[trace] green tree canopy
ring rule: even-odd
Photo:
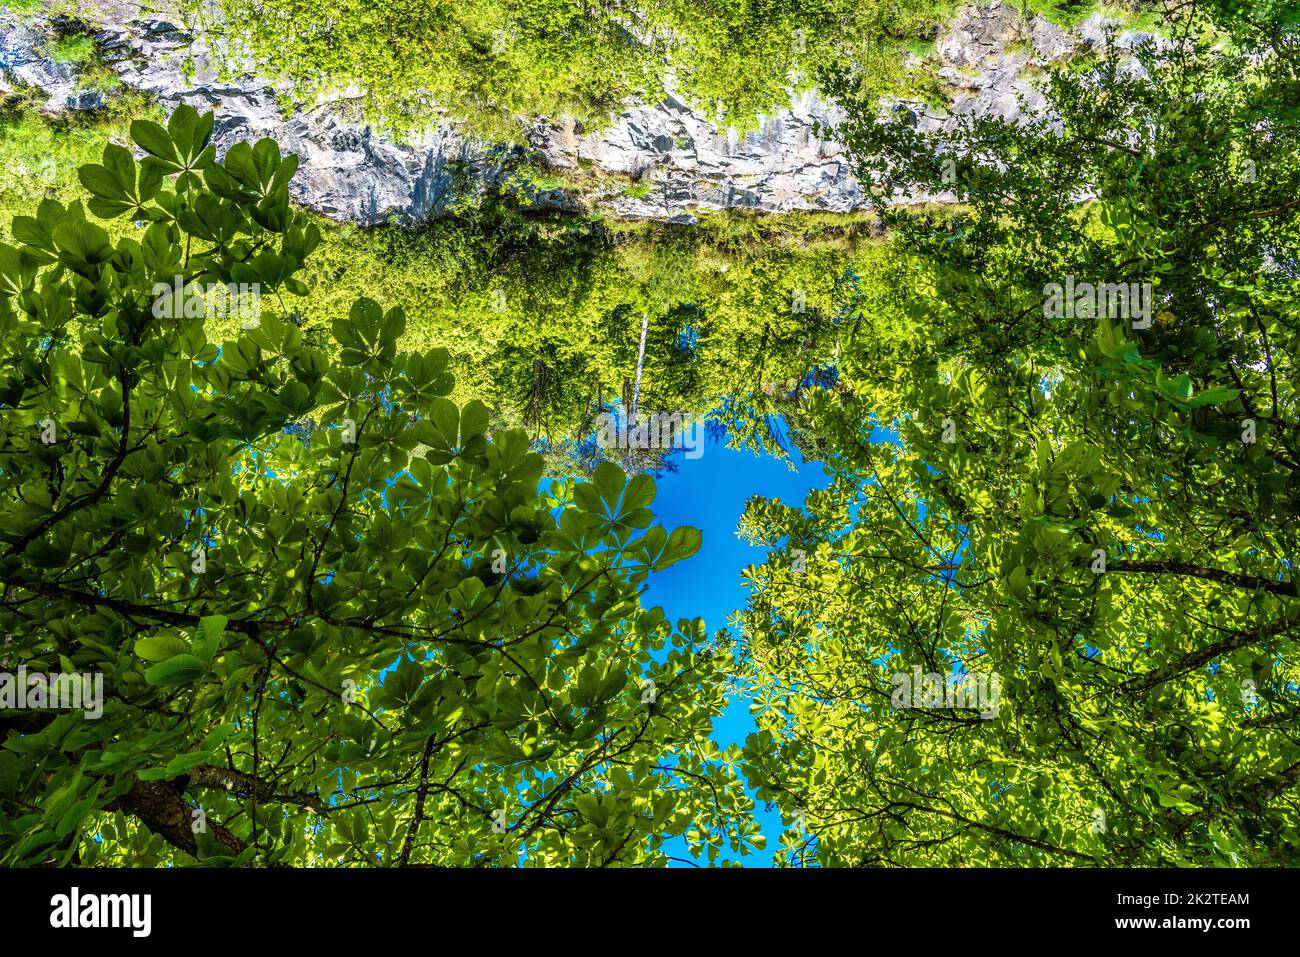
[[[1140,48],[1135,62],[1113,49],[1049,76],[1047,116],[1019,125],[969,119],[947,140],[862,110],[844,133],[864,172],[880,173],[883,192],[955,189],[961,207],[946,217],[888,212],[899,246],[897,292],[864,299],[842,349],[842,383],[811,398],[808,415],[836,454],[832,488],[809,496],[806,511],[756,500],[744,517],[747,536],[774,549],[769,562],[749,571],[754,596],[741,621],[760,730],[746,745],[749,774],[790,821],[801,810],[808,830],[788,835],[782,861],[892,865],[1279,864],[1295,860],[1300,841],[1300,599],[1293,565],[1300,556],[1300,420],[1296,360],[1300,350],[1300,22],[1289,3],[1219,3],[1175,10],[1166,49]],[[996,715],[896,699],[898,676],[922,673],[1000,677]],[[1053,289],[1068,283],[1137,284],[1139,296],[1101,306],[1082,296],[1067,313],[1052,307]]]
[[[47,201],[12,224],[16,244],[0,246],[0,629],[4,672],[102,674],[103,714],[53,708],[0,711],[0,859],[5,863],[516,864],[658,864],[673,835],[708,857],[761,845],[740,781],[707,734],[725,704],[719,662],[699,620],[671,623],[637,599],[647,575],[694,553],[699,531],[653,525],[654,481],[602,466],[591,483],[560,482],[539,494],[542,463],[519,430],[490,435],[485,405],[453,405],[446,351],[399,352],[404,313],[363,298],[334,318],[331,354],[304,344],[291,305],[307,290],[299,275],[321,236],[289,202],[287,184],[297,165],[269,140],[233,146],[219,163],[209,142],[214,118],[181,108],[165,127],[142,119],[131,126],[143,159],[114,144],[80,173],[89,203]],[[160,292],[178,281],[187,289],[240,283],[260,294],[261,319],[219,345],[207,339],[204,308]],[[321,426],[305,436],[294,425],[310,413]],[[95,218],[114,220],[116,239]]]
[[[233,65],[248,53],[261,69],[289,81],[299,97],[354,87],[371,116],[404,131],[426,126],[443,110],[481,132],[519,138],[521,126],[540,116],[598,126],[609,119],[630,95],[658,100],[671,76],[676,89],[718,120],[749,128],[759,115],[787,105],[791,89],[806,89],[833,63],[882,86],[903,82],[900,51],[906,40],[931,33],[936,12],[932,5],[899,0],[763,0],[662,0],[615,3],[573,0],[344,0],[326,7],[303,0],[220,0],[214,13],[206,3],[189,3],[190,18],[206,33],[222,38]]]

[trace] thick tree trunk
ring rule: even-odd
[[[170,783],[162,781],[136,781],[126,794],[117,801],[123,811],[136,817],[152,832],[161,836],[173,846],[197,856],[198,846],[192,826],[192,809],[179,790]],[[233,855],[237,855],[245,849],[245,844],[225,827],[212,820],[206,820],[205,825],[216,841]]]

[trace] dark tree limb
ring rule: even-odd
[[[160,836],[174,847],[198,857],[198,844],[193,828],[193,809],[184,799],[181,791],[170,782],[137,780],[132,784],[131,789],[116,802],[117,807],[135,817],[153,833]],[[206,827],[218,843],[232,855],[237,856],[245,850],[245,843],[219,823],[205,818]]]
[[[1151,561],[1131,560],[1107,560],[1105,573],[1165,574],[1197,578],[1245,589],[1265,591],[1269,593],[1289,597],[1300,597],[1300,590],[1295,582],[1287,582],[1227,571],[1175,560],[1155,560]],[[1075,559],[1076,566],[1087,566],[1088,559]]]
[[[1136,676],[1123,684],[1124,689],[1133,692],[1142,692],[1181,675],[1200,668],[1217,658],[1267,637],[1279,634],[1300,623],[1300,613],[1269,622],[1252,629],[1238,632],[1229,637],[1184,655],[1169,664]]]

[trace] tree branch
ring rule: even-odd
[[[116,807],[140,820],[151,832],[162,837],[171,845],[194,856],[198,857],[198,845],[192,826],[192,809],[180,792],[169,782],[136,780],[131,789],[116,802]],[[237,856],[245,850],[245,844],[221,824],[205,818],[206,826],[218,843],[232,855]]]

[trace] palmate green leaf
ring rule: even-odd
[[[65,838],[78,828],[90,812],[95,809],[98,803],[97,794],[93,794],[78,801],[65,811],[58,820],[54,833],[61,840]]]
[[[161,190],[166,176],[166,166],[153,158],[147,158],[140,163],[136,194],[136,198],[139,204],[145,203],[155,198]]]
[[[193,682],[207,673],[207,667],[202,660],[191,654],[184,653],[175,655],[148,668],[144,675],[150,685],[163,688]]]
[[[578,675],[577,688],[582,700],[589,705],[597,702],[603,683],[603,677],[600,671],[589,665],[581,670]]]
[[[261,194],[269,181],[270,171],[264,171],[252,147],[245,143],[238,143],[231,147],[223,161],[224,170],[246,189],[253,193]]]
[[[120,205],[122,212],[130,208],[129,190],[135,184],[125,185],[106,166],[90,165],[81,168],[78,174],[81,184],[96,198],[92,202],[92,211],[96,200],[102,205]]]
[[[194,654],[205,663],[210,663],[218,647],[225,628],[228,622],[228,617],[221,615],[213,615],[202,618],[199,623],[193,646]]]
[[[49,253],[57,252],[52,233],[63,214],[63,208],[51,200],[43,200],[35,217],[23,216],[15,216],[10,230],[16,240]]]
[[[648,508],[654,500],[656,493],[655,482],[651,476],[642,474],[635,476],[629,480],[623,494],[620,504],[620,510],[622,514],[627,514]]]
[[[137,656],[147,661],[156,662],[161,662],[181,654],[187,654],[191,652],[191,644],[178,636],[164,634],[141,637],[136,640],[134,648]]]
[[[201,161],[208,150],[208,146],[215,119],[212,113],[200,114],[192,108],[182,104],[172,114],[167,125],[167,133],[185,167],[191,169],[197,169],[206,164]]]
[[[656,526],[646,532],[641,542],[644,553],[644,562],[645,566],[656,571],[660,571],[691,557],[698,552],[702,544],[702,531],[686,525],[675,529],[670,533],[665,533],[662,527]]]
[[[654,481],[650,476],[639,475],[627,481],[621,468],[610,462],[602,462],[597,468],[590,485],[580,485],[575,488],[575,502],[584,510],[603,519],[611,526],[619,528],[645,529],[654,518],[647,506],[654,500],[655,490]]]
[[[435,398],[428,405],[425,419],[412,431],[419,442],[427,446],[425,457],[433,465],[444,465],[452,461],[457,457],[460,422],[460,411],[455,403],[443,398]]]
[[[1158,796],[1159,803],[1161,807],[1176,809],[1184,813],[1190,814],[1198,812],[1202,809],[1194,804],[1186,800],[1181,795],[1163,792],[1160,792]]]
[[[0,243],[0,287],[10,295],[20,295],[33,286],[39,267],[44,264],[42,259],[32,256],[24,249],[17,249]]]
[[[233,175],[230,170],[230,158],[228,154],[222,164],[213,164],[204,169],[204,180],[208,188],[217,196],[238,203],[251,200],[255,194],[242,184],[239,178]]]
[[[78,173],[81,183],[92,195],[88,205],[92,213],[103,218],[114,218],[142,208],[143,204],[156,196],[162,186],[164,169],[156,159],[147,159],[139,170],[139,180],[137,184],[137,166],[130,152],[122,147],[111,143],[105,146],[103,153],[103,165],[93,164],[82,167]]]
[[[60,254],[60,259],[75,267],[99,266],[111,257],[112,246],[107,232],[97,225],[86,221],[79,204],[75,203],[68,209],[66,216],[52,229],[52,237]]]
[[[180,168],[179,158],[170,134],[160,125],[150,120],[136,119],[131,124],[130,131],[132,139],[149,154],[158,160],[163,171],[168,173],[177,172]]]
[[[30,862],[40,860],[42,852],[59,842],[62,838],[52,829],[50,830],[40,830],[26,838],[18,848],[16,854],[18,860]]]
[[[1172,379],[1165,382],[1162,387],[1169,397],[1184,403],[1191,398],[1193,388],[1190,378],[1185,372]]]
[[[1194,395],[1187,403],[1190,408],[1199,408],[1205,406],[1219,405],[1231,401],[1239,396],[1239,390],[1219,385],[1203,390]]]
[[[478,400],[471,400],[460,412],[459,432],[461,441],[464,442],[487,433],[490,415],[487,405]]]
[[[624,488],[626,480],[625,474],[621,468],[612,462],[601,462],[596,469],[590,486],[602,503],[606,514],[613,514]]]
[[[396,357],[396,345],[405,327],[405,315],[398,306],[385,313],[378,303],[363,297],[354,303],[346,320],[337,317],[333,323],[334,338],[343,348],[341,359],[347,364],[364,364],[378,361],[389,362]]]
[[[402,378],[397,386],[410,398],[421,404],[430,398],[445,395],[451,390],[451,377],[447,373],[447,350],[442,347],[434,350],[404,356],[402,367]]]

